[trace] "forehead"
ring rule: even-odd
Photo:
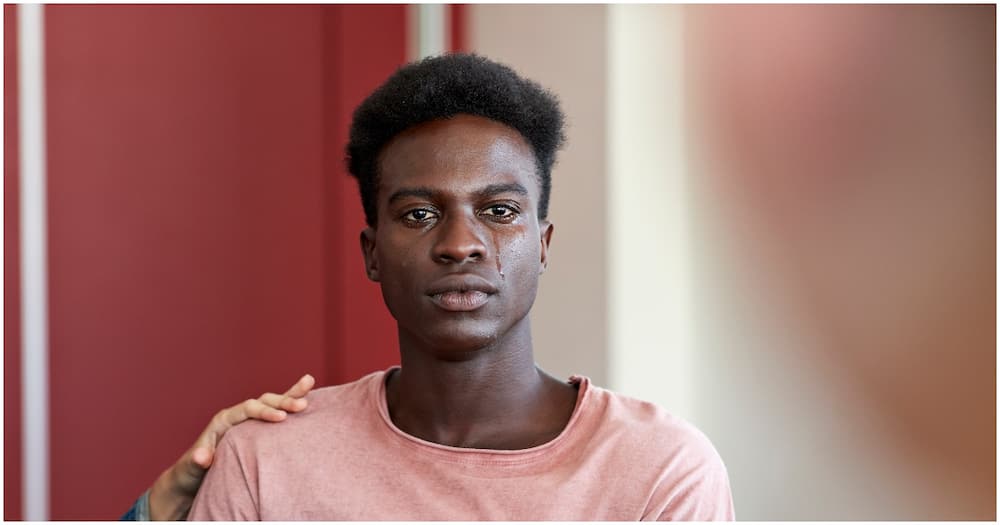
[[[501,123],[486,118],[468,115],[459,115],[449,119],[427,122],[401,133],[383,148],[379,160],[379,198],[401,187],[418,186],[456,192],[473,191],[486,184],[513,182],[521,183],[537,199],[539,190],[536,174],[537,166],[533,150],[519,132]]]

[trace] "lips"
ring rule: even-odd
[[[489,298],[488,294],[478,291],[468,291],[464,292],[447,292],[431,296],[431,301],[444,310],[455,312],[466,312],[475,310],[485,305]]]
[[[433,303],[444,310],[455,312],[464,312],[473,311],[485,305],[493,294],[497,293],[496,287],[484,278],[478,276],[465,274],[467,275],[451,275],[433,282],[428,288],[427,294]]]

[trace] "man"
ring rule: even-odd
[[[350,173],[358,179],[368,227],[359,236],[368,278],[380,283],[385,303],[397,322],[402,366],[370,375],[352,383],[312,391],[308,408],[276,428],[250,422],[231,430],[219,447],[216,462],[194,502],[192,520],[475,520],[709,520],[734,518],[726,468],[707,439],[697,430],[654,405],[611,393],[578,376],[564,382],[547,375],[534,364],[529,315],[554,229],[547,217],[551,169],[563,140],[563,115],[554,96],[500,64],[473,55],[447,55],[404,66],[369,96],[355,112],[348,148]]]

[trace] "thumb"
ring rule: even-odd
[[[193,494],[197,491],[214,459],[214,450],[203,446],[200,446],[193,449],[180,460],[177,466],[177,474],[175,478],[177,487],[181,492]]]
[[[211,465],[214,459],[214,450],[210,447],[196,447],[192,452],[192,461],[203,470],[207,470]]]

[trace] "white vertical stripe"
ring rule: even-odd
[[[447,41],[445,31],[447,27],[447,7],[441,4],[420,4],[418,8],[419,32],[418,40],[419,44],[418,48],[419,58],[444,54],[447,50]]]
[[[49,515],[48,404],[47,273],[46,256],[46,190],[45,141],[43,4],[22,4],[17,7],[18,35],[18,50],[20,169],[20,182],[22,358],[22,428],[24,520],[47,520]]]
[[[420,50],[420,4],[406,4],[407,31],[406,54],[407,63],[421,59]]]
[[[693,391],[695,367],[691,334],[690,247],[687,175],[684,138],[683,45],[683,6],[623,5],[608,6],[608,203],[609,385],[616,390],[661,404],[680,417],[695,420]]]

